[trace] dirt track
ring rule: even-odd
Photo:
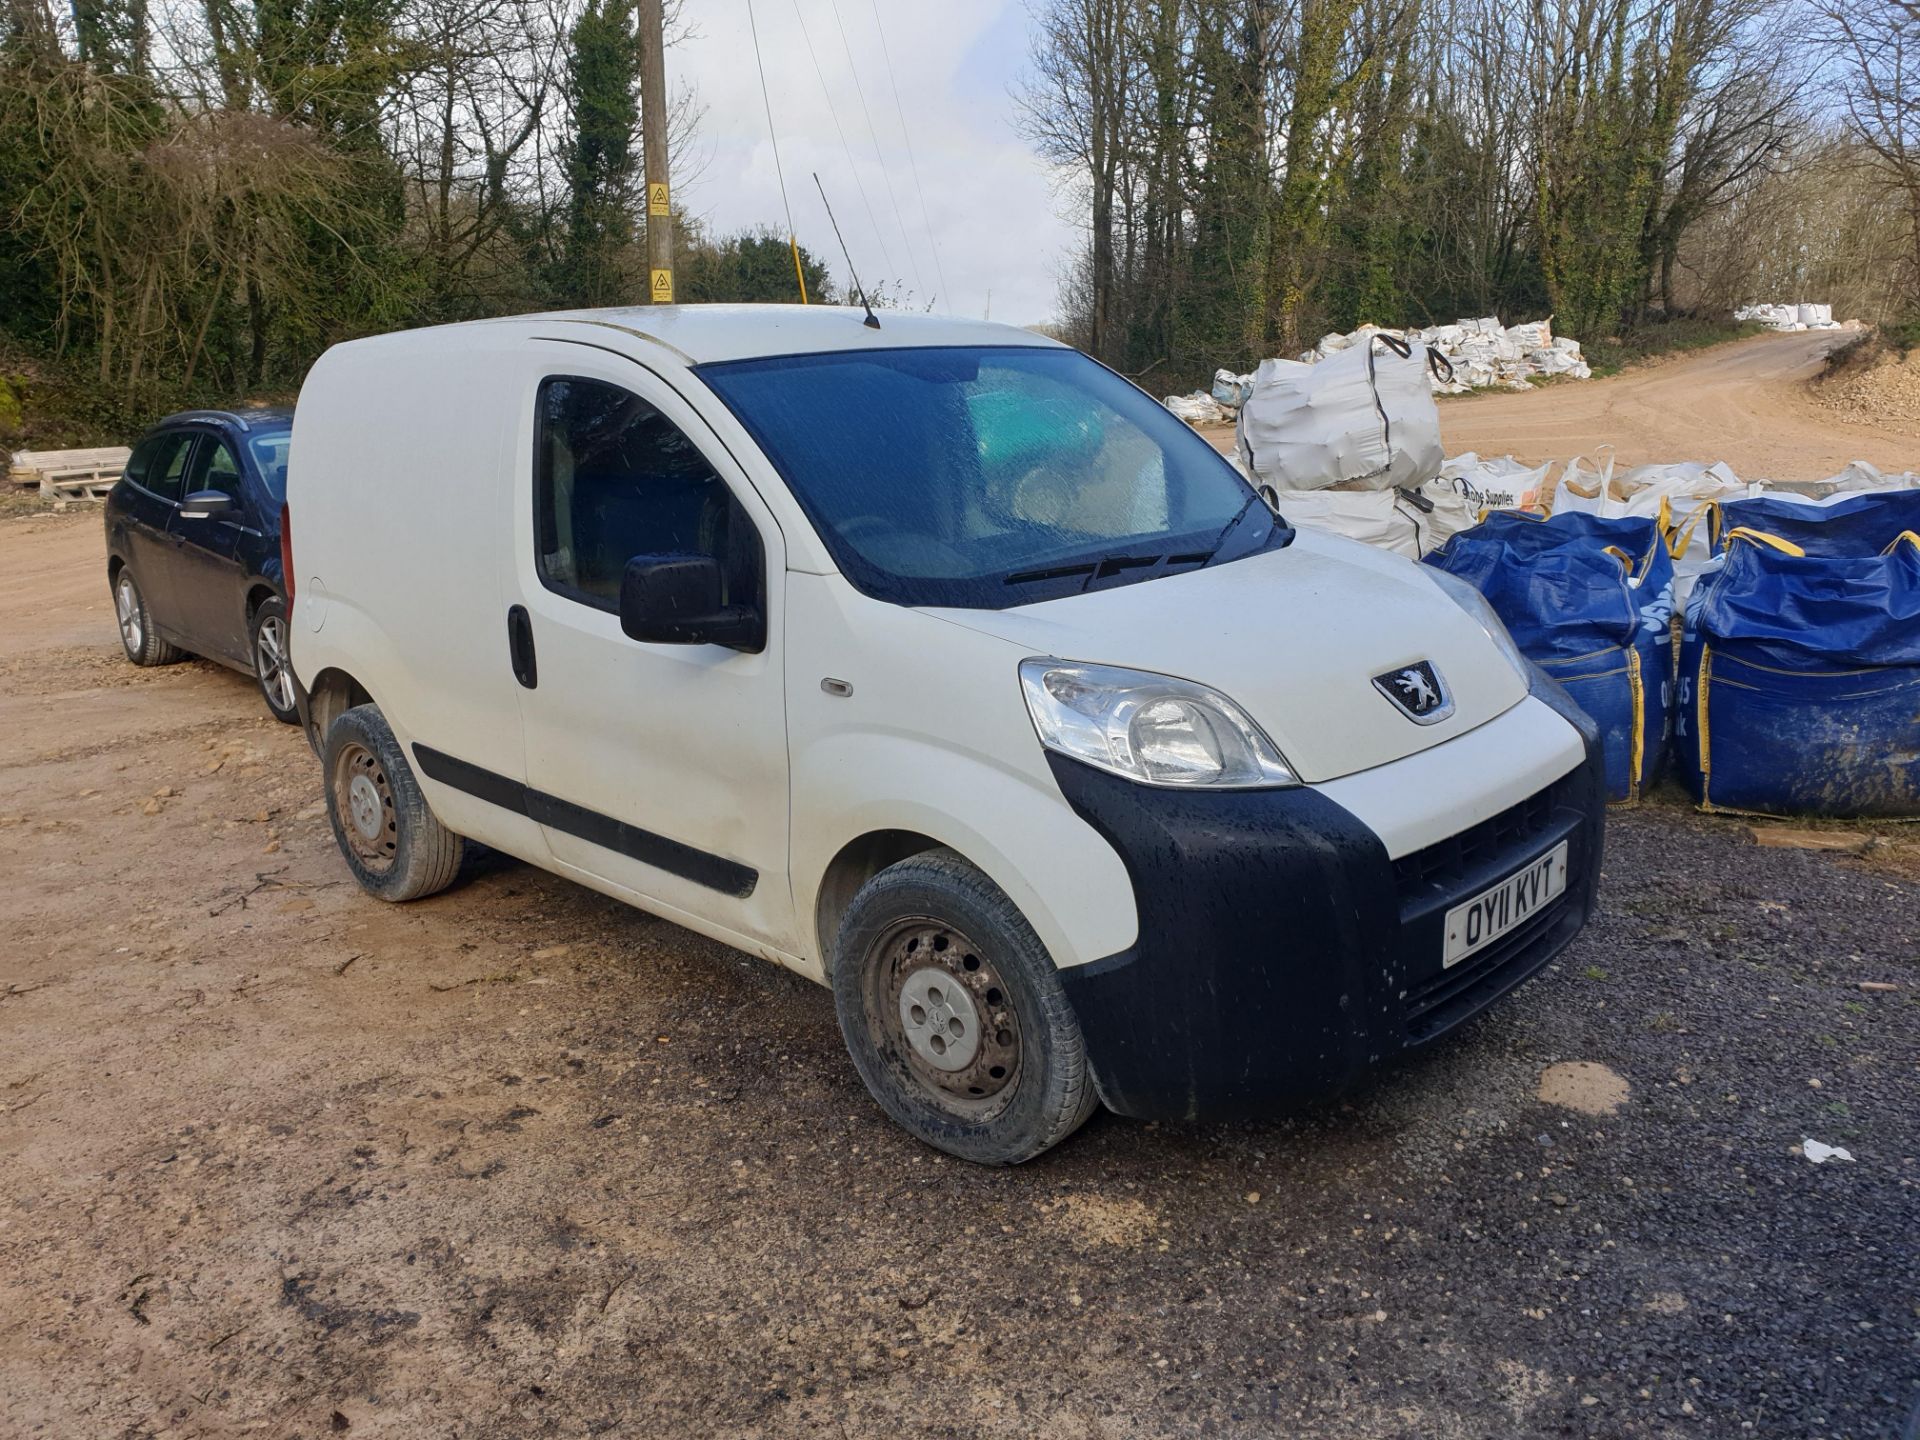
[[[1831,348],[1852,338],[1851,332],[1806,332],[1761,336],[1631,369],[1611,378],[1586,382],[1564,381],[1522,393],[1490,393],[1442,399],[1440,413],[1446,453],[1510,454],[1532,465],[1595,453],[1608,444],[1621,465],[1692,460],[1727,462],[1742,479],[1823,480],[1859,458],[1888,472],[1920,468],[1920,432],[1889,425],[1860,424],[1815,403],[1808,392]],[[1209,439],[1231,448],[1231,427],[1209,427]]]
[[[434,901],[386,908],[350,886],[319,811],[317,767],[297,733],[267,720],[248,680],[198,663],[136,672],[117,653],[96,515],[0,521],[0,847],[9,947],[0,963],[0,1437],[517,1436],[1136,1437],[1891,1436],[1920,1391],[1920,963],[1920,885],[1888,865],[1750,846],[1742,828],[1655,806],[1614,822],[1602,917],[1571,954],[1498,1013],[1345,1105],[1269,1126],[1167,1130],[1100,1118],[1059,1152],[1011,1173],[945,1162],[887,1126],[855,1081],[824,990],[533,870],[489,861]],[[1537,1096],[1559,1061],[1597,1062],[1626,1083],[1625,1105],[1591,1114]],[[1803,1136],[1849,1146],[1858,1161],[1815,1167],[1795,1152]]]

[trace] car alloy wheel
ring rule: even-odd
[[[114,592],[116,615],[124,646],[129,656],[138,656],[144,642],[144,628],[140,599],[131,576],[123,571],[117,580]]]
[[[287,633],[285,619],[273,614],[259,623],[255,641],[255,670],[263,691],[277,712],[292,711],[295,701],[293,673],[287,655]]]

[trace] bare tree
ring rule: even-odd
[[[1860,147],[1860,155],[1888,195],[1898,197],[1908,218],[1909,246],[1904,265],[1907,306],[1920,305],[1920,0],[1820,0],[1818,8],[1822,36],[1833,52],[1833,77],[1845,126]]]

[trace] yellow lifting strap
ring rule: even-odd
[[[1903,531],[1880,553],[1890,556],[1903,544],[1910,544],[1920,550],[1920,533],[1912,530]]]
[[[1723,520],[1720,501],[1712,499],[1704,500],[1684,523],[1676,526],[1673,520],[1671,496],[1663,496],[1657,520],[1657,528],[1665,539],[1670,555],[1677,560],[1688,547],[1694,533],[1703,521],[1707,524],[1708,550],[1711,554],[1719,548],[1720,531]]]
[[[1628,575],[1637,583],[1644,580],[1650,570],[1655,551],[1651,548],[1637,561],[1628,551],[1618,546],[1610,545],[1603,548],[1603,552],[1612,555],[1621,562]],[[1664,543],[1656,540],[1656,544]]]
[[[1742,526],[1729,531],[1727,537],[1728,541],[1745,540],[1751,543],[1773,549],[1780,553],[1796,557],[1804,557],[1806,553],[1803,548],[1780,537],[1750,527]]]

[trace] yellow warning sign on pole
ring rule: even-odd
[[[656,268],[651,271],[650,298],[652,303],[669,304],[673,302],[673,283],[671,270]]]
[[[665,182],[653,182],[648,184],[648,216],[670,216],[669,187]]]

